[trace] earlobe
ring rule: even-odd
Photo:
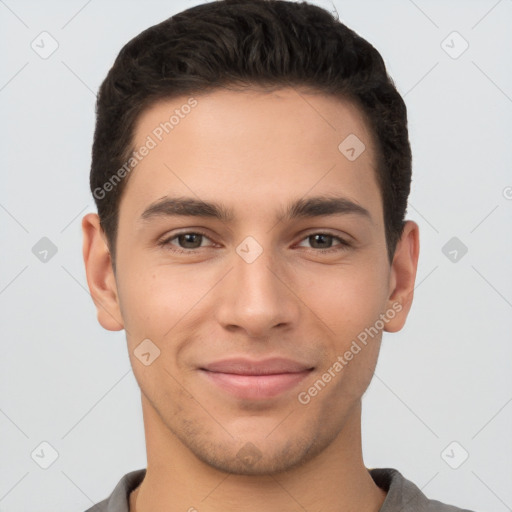
[[[124,328],[119,304],[116,281],[112,266],[111,258],[107,243],[97,214],[89,213],[82,220],[83,244],[83,255],[89,290],[97,310],[97,317],[100,324],[107,330],[116,331]]]
[[[408,314],[412,305],[419,253],[419,227],[414,221],[406,221],[401,238],[397,245],[390,273],[389,287],[388,310],[392,310],[396,313],[390,321],[386,323],[385,331],[390,332],[396,332],[402,329],[405,323]]]

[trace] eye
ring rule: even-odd
[[[311,233],[299,244],[299,247],[302,243],[306,242],[310,243],[315,252],[327,253],[328,252],[335,252],[346,249],[352,245],[346,241],[338,236],[329,233],[321,232]],[[333,247],[333,241],[338,240],[336,241],[340,242]]]
[[[205,239],[211,241],[204,233],[198,232],[185,232],[181,233],[178,233],[159,242],[159,245],[174,252],[181,253],[191,252],[195,249],[205,247],[202,243]],[[172,242],[176,241],[176,243]]]
[[[193,253],[198,249],[215,246],[212,240],[205,234],[198,231],[192,232],[182,232],[163,239],[158,244],[168,250],[175,253]],[[349,242],[336,235],[325,232],[318,232],[309,234],[297,246],[303,246],[305,242],[309,243],[313,252],[318,253],[330,253],[345,250],[352,246]],[[202,244],[206,240],[212,242],[211,244]],[[333,245],[336,240],[338,243]]]

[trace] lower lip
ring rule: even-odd
[[[203,370],[201,371],[208,379],[208,380],[229,393],[240,399],[259,400],[272,398],[291,389],[296,386],[310,374],[310,370],[302,372],[265,375],[245,375],[221,373]]]

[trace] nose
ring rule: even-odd
[[[267,338],[277,329],[289,329],[297,323],[299,316],[299,299],[293,294],[293,286],[283,269],[286,267],[277,264],[276,258],[271,255],[269,251],[264,251],[256,260],[249,263],[235,253],[233,260],[233,268],[222,282],[222,286],[219,290],[218,305],[216,312],[216,318],[223,328],[233,332],[237,330],[244,331],[245,335],[252,338]]]

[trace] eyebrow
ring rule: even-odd
[[[141,222],[148,222],[153,219],[177,216],[186,216],[208,218],[214,218],[226,223],[233,221],[235,217],[233,211],[217,203],[199,200],[186,197],[173,197],[165,196],[149,206],[142,214],[140,218]],[[347,198],[336,196],[317,196],[308,198],[302,198],[293,202],[285,209],[284,214],[277,216],[283,221],[288,221],[300,218],[311,218],[330,215],[339,215],[354,214],[371,221],[372,217],[367,209]]]

